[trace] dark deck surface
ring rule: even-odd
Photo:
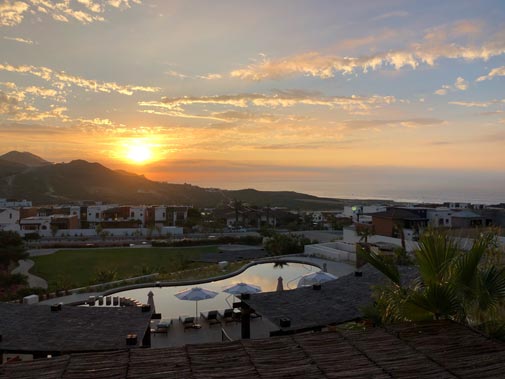
[[[13,378],[65,378],[69,379],[86,378],[236,378],[240,379],[259,378],[411,378],[473,378],[480,379],[505,377],[505,344],[491,340],[461,325],[446,320],[432,323],[408,324],[358,331],[344,331],[314,333],[257,340],[238,341],[227,343],[191,345],[182,348],[136,349],[97,353],[77,354],[29,362],[16,363],[0,366],[0,377]]]

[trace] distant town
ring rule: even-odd
[[[288,209],[283,207],[260,207],[236,200],[224,207],[199,209],[186,205],[124,205],[85,201],[70,205],[64,204],[60,205],[34,206],[30,200],[0,199],[0,230],[17,232],[28,240],[49,239],[60,239],[124,237],[154,238],[196,235],[203,237],[211,233],[232,233],[253,232],[270,228],[288,231],[307,230],[341,230],[345,227],[357,229],[368,228],[375,235],[412,240],[417,240],[426,227],[464,230],[487,227],[505,227],[505,204],[492,206],[457,202],[438,204],[380,205],[382,204],[344,206],[342,210],[320,211],[304,211]]]

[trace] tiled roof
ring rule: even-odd
[[[334,323],[338,324],[362,317],[362,308],[372,303],[371,294],[371,286],[387,282],[385,276],[370,265],[362,267],[362,277],[355,277],[353,273],[335,280],[323,283],[320,290],[315,290],[311,287],[305,287],[284,291],[253,294],[245,302],[258,313],[272,322],[284,331],[309,329]],[[398,266],[403,279],[409,281],[417,276],[417,270],[412,266]],[[280,327],[280,319],[289,318],[291,325],[285,328]]]
[[[482,379],[503,377],[505,370],[505,344],[487,338],[476,332],[461,325],[448,321],[439,321],[419,324],[404,324],[360,331],[339,330],[334,332],[313,333],[257,340],[244,340],[226,343],[218,343],[186,346],[182,348],[138,349],[99,353],[75,354],[48,359],[0,365],[0,377],[13,378],[58,378],[71,379],[92,378],[143,379],[166,378],[210,379],[225,378],[244,379],[267,378],[271,379],[286,378],[314,379],[319,378],[393,378],[440,379],[447,378]]]
[[[139,347],[142,343],[142,339],[149,325],[152,311],[142,312],[141,307],[90,307],[62,306],[61,311],[51,311],[51,307],[46,305],[31,305],[0,303],[0,351],[33,352],[76,352],[120,349],[126,346],[126,338],[128,334],[137,334],[137,344],[131,347]]]

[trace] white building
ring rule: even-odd
[[[444,207],[438,207],[440,208],[427,209],[427,216],[429,225],[433,227],[452,227],[452,214],[454,213],[451,209]]]
[[[32,207],[32,202],[27,200],[16,200],[10,199],[0,198],[0,206],[1,208],[24,207]]]
[[[19,224],[20,214],[19,210],[10,208],[0,208],[0,230],[16,230],[19,228]]]
[[[155,206],[154,209],[154,218],[155,224],[164,224],[165,220],[166,222],[167,213],[166,206]]]
[[[30,231],[34,232],[45,231],[51,231],[51,216],[34,216],[32,217],[23,218],[20,222],[20,227],[22,231]]]
[[[353,222],[366,223],[371,223],[372,221],[371,216],[367,216],[365,215],[376,213],[383,212],[387,211],[387,206],[381,205],[355,205],[353,206],[345,206],[343,213],[345,217],[352,217]]]
[[[103,221],[102,212],[108,209],[110,209],[118,206],[116,205],[111,204],[108,204],[104,205],[96,205],[88,206],[87,211],[87,219],[88,223],[92,224],[97,223]]]
[[[146,215],[147,209],[146,211],[146,206],[130,206],[130,219],[133,220],[137,220],[139,221],[141,226],[144,226],[146,222]]]

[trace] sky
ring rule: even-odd
[[[261,0],[256,1],[192,0],[2,0],[0,4],[0,153],[12,150],[29,151],[55,163],[83,159],[142,174],[150,179],[223,188],[246,188],[295,190],[325,196],[393,198],[419,200],[450,199],[488,202],[505,201],[505,3],[501,1],[403,1]]]

